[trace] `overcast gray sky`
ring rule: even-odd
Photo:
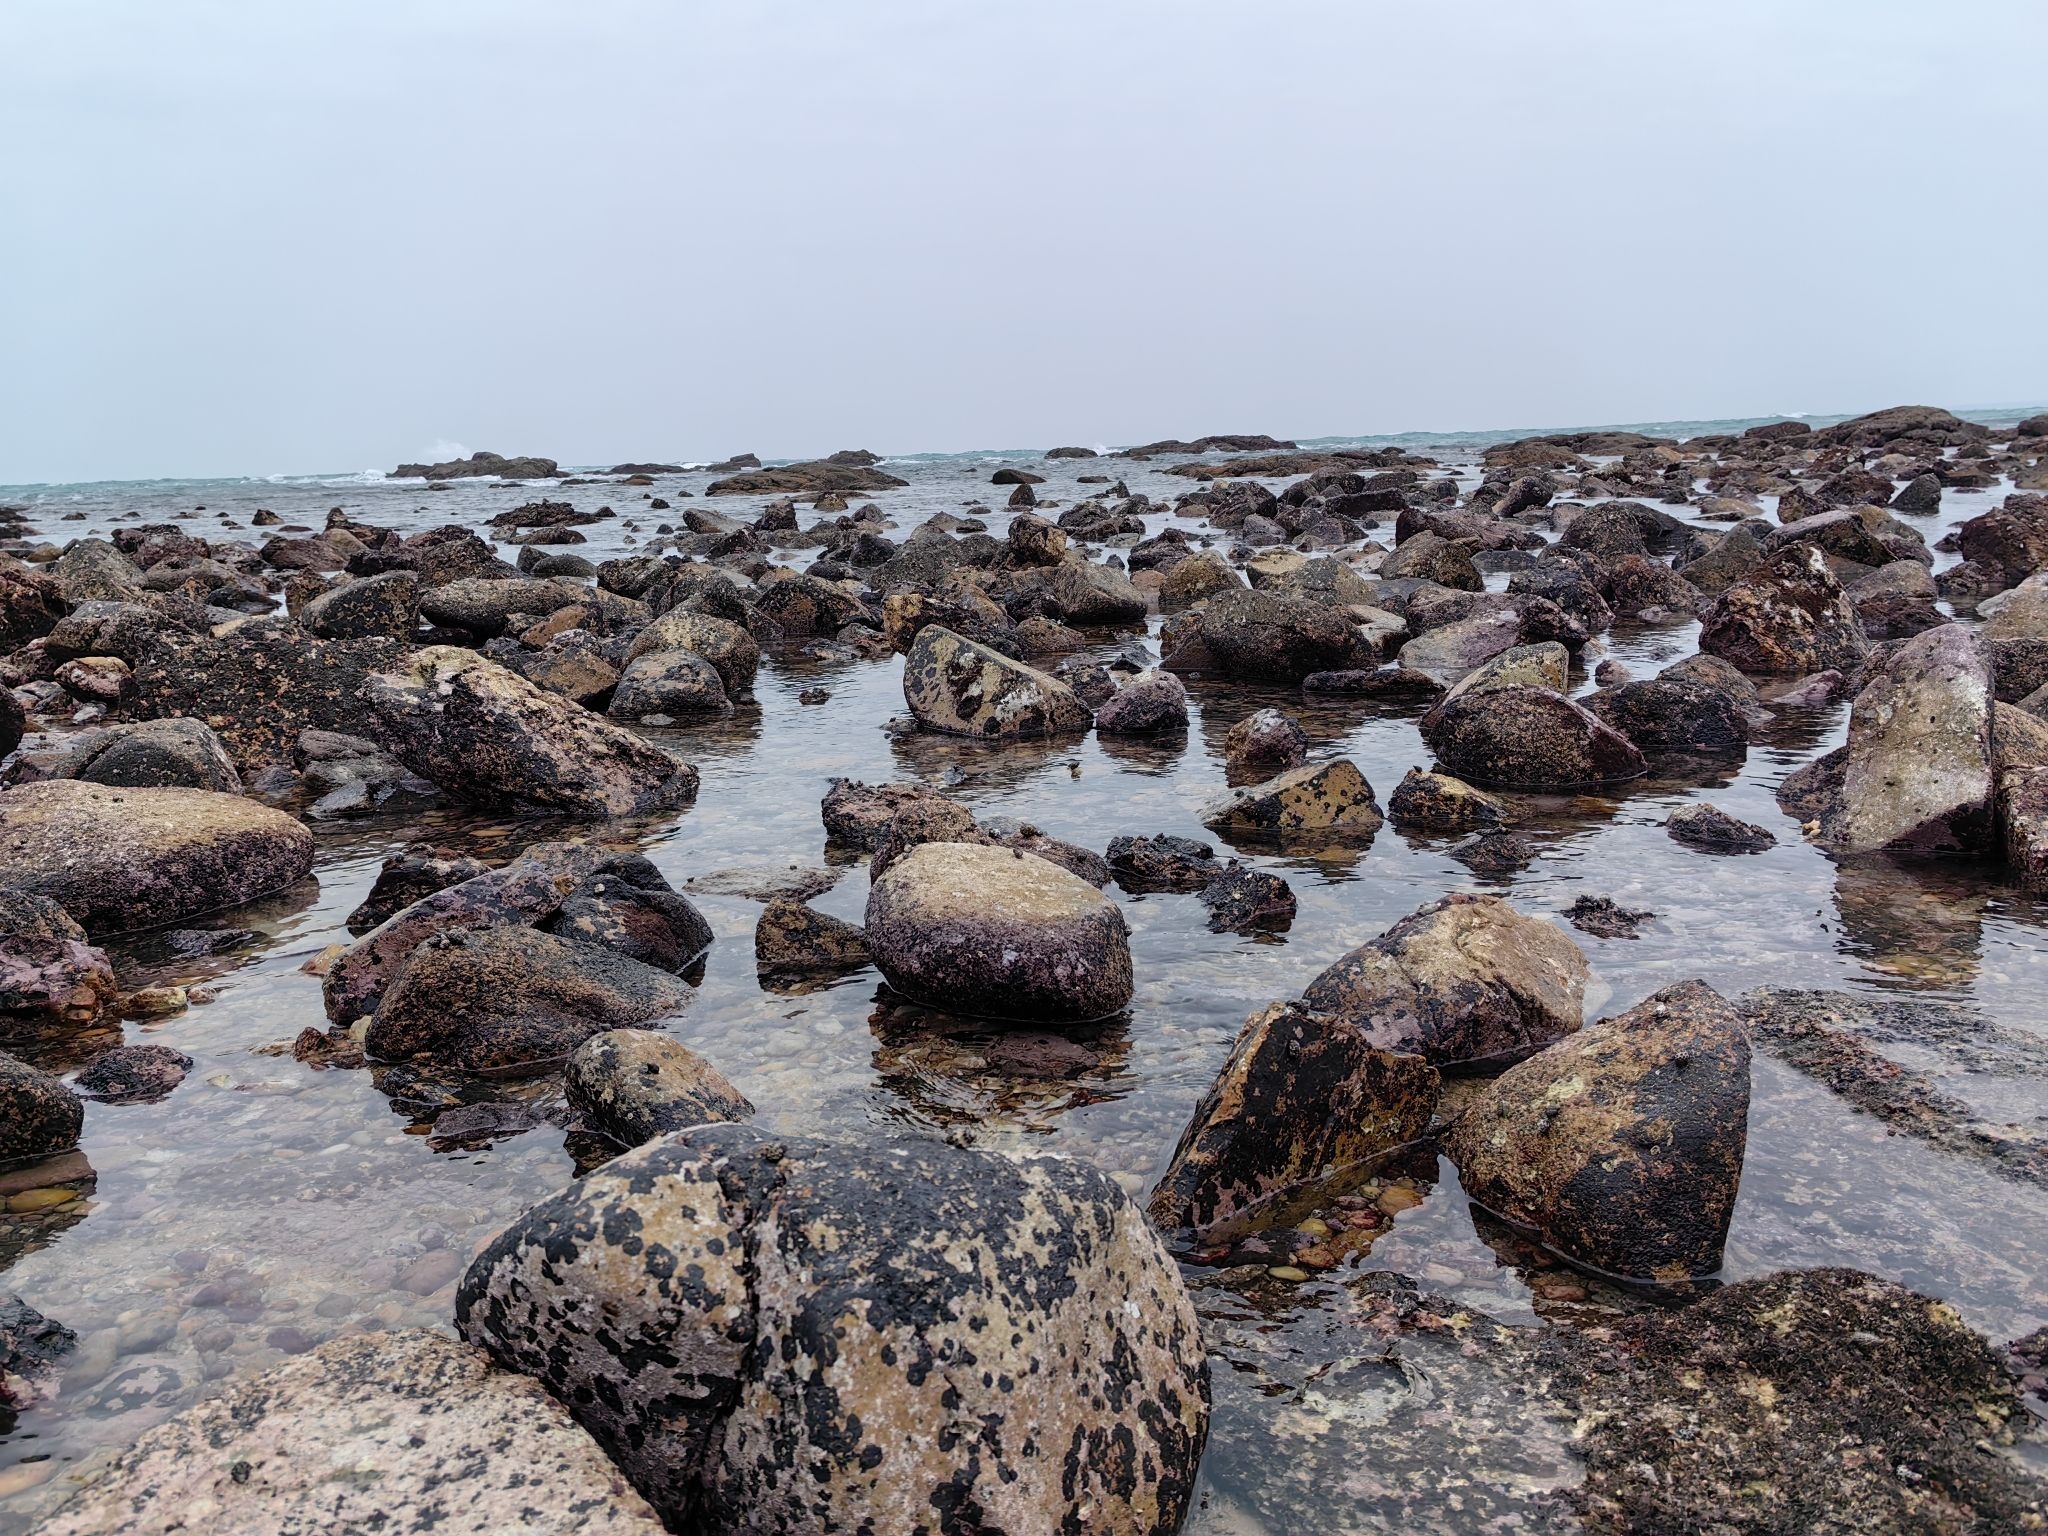
[[[1295,436],[1858,409],[1902,401],[1989,405],[2048,399],[2048,205],[2041,188],[2043,0],[1446,0],[1154,0],[972,4],[962,0],[577,0],[0,0],[0,482],[381,468],[450,443],[592,463],[632,458],[1091,444],[1234,430]]]

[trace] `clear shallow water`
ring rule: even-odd
[[[1636,941],[1574,935],[1596,972],[1588,1017],[1621,1010],[1669,983],[1698,976],[1731,996],[1761,985],[1827,988],[1968,1002],[2014,1037],[2048,1046],[2048,954],[2041,905],[1975,865],[1843,873],[1806,845],[1771,797],[1783,776],[1842,739],[1847,705],[1780,713],[1745,759],[1704,779],[1645,779],[1612,795],[1515,799],[1538,855],[1517,873],[1481,878],[1431,840],[1385,828],[1369,847],[1224,850],[1287,878],[1301,906],[1290,932],[1250,939],[1211,933],[1194,897],[1124,897],[1139,985],[1128,1018],[1090,1036],[1099,1063],[1071,1081],[1020,1080],[988,1065],[985,1034],[880,1008],[873,972],[797,996],[763,991],[753,975],[754,900],[693,890],[719,937],[693,1007],[670,1027],[745,1090],[770,1128],[809,1132],[870,1123],[1087,1157],[1143,1195],[1248,1012],[1297,990],[1337,956],[1448,889],[1487,889],[1547,915],[1590,893],[1658,914]],[[212,996],[172,1019],[125,1026],[125,1038],[172,1043],[197,1061],[185,1085],[157,1106],[90,1106],[71,1199],[11,1187],[0,1233],[0,1283],[81,1335],[60,1394],[0,1441],[0,1530],[24,1527],[101,1448],[120,1445],[219,1381],[346,1330],[448,1322],[454,1279],[475,1247],[574,1174],[562,1131],[542,1126],[480,1150],[440,1149],[425,1133],[432,1111],[385,1096],[373,1072],[316,1071],[266,1049],[325,1019],[307,960],[335,942],[386,854],[420,836],[499,858],[564,827],[454,815],[321,826],[314,879],[217,922],[260,932],[248,946],[200,964],[168,965],[146,938],[115,946],[124,982],[204,980]],[[1346,1318],[1362,1273],[1395,1270],[1511,1326],[1596,1322],[1627,1302],[1599,1289],[1574,1299],[1474,1220],[1447,1168],[1421,1167],[1409,1182],[1421,1197],[1364,1256],[1300,1289],[1198,1272],[1198,1297],[1219,1349],[1216,1438],[1192,1530],[1223,1536],[1292,1529],[1398,1529],[1402,1504],[1457,1457],[1438,1437],[1447,1414],[1532,1491],[1571,1480],[1560,1431],[1516,1411],[1508,1382],[1446,1360],[1433,1398],[1366,1365]],[[1231,723],[1266,703],[1298,715],[1318,756],[1351,755],[1384,798],[1409,766],[1428,762],[1410,713],[1363,701],[1306,702],[1290,690],[1195,684],[1193,728],[1172,746],[1083,741],[995,748],[882,730],[901,709],[900,661],[796,666],[768,659],[753,707],[726,721],[661,734],[700,765],[703,792],[693,810],[604,834],[644,850],[680,889],[743,866],[827,865],[817,805],[832,777],[929,779],[989,816],[1015,816],[1098,851],[1123,832],[1204,836],[1197,808],[1224,787],[1221,740]],[[1851,1264],[1944,1297],[1996,1340],[2048,1323],[2048,1191],[1896,1134],[1760,1051],[1745,1177],[1726,1262],[1731,1279],[1795,1265]],[[443,493],[394,482],[215,482],[22,494],[40,534],[58,540],[183,509],[209,538],[263,506],[315,528],[334,504],[373,524],[479,526],[494,512],[544,494],[623,514],[587,529],[591,559],[641,546],[693,504],[750,518],[765,498],[678,499],[702,474],[629,487],[468,484]],[[904,533],[930,514],[1007,496],[985,483],[998,455],[896,461],[911,487],[875,497]],[[1938,1049],[1910,1059],[1987,1119],[2048,1130],[2041,1078],[1976,1072]],[[1778,833],[1780,846],[1756,858],[1716,858],[1680,848],[1661,829],[1670,808],[1699,797]],[[1108,474],[1163,501],[1191,486],[1150,466],[1111,460],[1046,465],[1042,498],[1071,501],[1081,474]],[[1693,650],[1692,625],[1618,633],[1604,649],[1642,675]],[[68,1070],[114,1039],[105,1029],[80,1040],[17,1047],[45,1065]],[[817,906],[857,921],[867,893],[865,871],[850,865]],[[1381,1481],[1282,1477],[1280,1469],[1355,1466],[1368,1445],[1385,1463]],[[1950,496],[1927,536],[1996,502],[1995,492]]]

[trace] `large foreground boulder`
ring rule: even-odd
[[[1577,1263],[1627,1278],[1673,1282],[1717,1272],[1741,1177],[1750,1093],[1750,1044],[1741,1018],[1714,990],[1695,980],[1666,989],[1626,1013],[1600,1022],[1511,1069],[1472,1100],[1447,1137],[1446,1148],[1470,1197]]]
[[[514,1074],[546,1070],[595,1034],[682,1012],[694,990],[674,975],[606,948],[526,928],[501,927],[441,935],[422,944],[381,998],[363,1041],[369,1056],[384,1061],[418,1060],[463,1071]]]
[[[457,1328],[507,1366],[535,1375],[591,1431],[675,1529],[775,1532],[1100,1532],[1107,1536],[1167,1536],[1185,1518],[1207,1429],[1209,1381],[1196,1318],[1175,1268],[1136,1208],[1109,1177],[1075,1160],[1003,1157],[890,1135],[849,1144],[762,1135],[739,1125],[699,1126],[628,1153],[527,1214],[478,1256],[457,1293]]]
[[[1419,1139],[1428,1125],[1439,1095],[1439,1074],[1418,1055],[1386,1051],[1373,1045],[1360,1021],[1317,1012],[1297,1004],[1280,1002],[1249,1017],[1218,1077],[1199,1102],[1149,1203],[1150,1216],[1164,1229],[1192,1228],[1201,1237],[1250,1225],[1284,1198],[1330,1179],[1361,1178],[1391,1154]]]
[[[60,739],[47,749],[25,754],[8,768],[6,782],[24,783],[56,778],[71,778],[128,788],[178,787],[239,794],[243,787],[239,772],[216,733],[201,721],[183,718],[165,718],[91,728]]]
[[[276,1536],[280,1533],[433,1531],[438,1536],[500,1536],[506,1532],[587,1536],[659,1536],[662,1526],[649,1506],[563,1406],[527,1377],[495,1368],[483,1351],[423,1329],[342,1337],[262,1373],[236,1379],[221,1393],[144,1432],[40,1529],[47,1536]]]
[[[697,769],[616,725],[474,653],[440,645],[414,652],[400,668],[371,678],[365,693],[380,739],[407,768],[460,799],[491,809],[557,812],[592,817],[670,810],[693,802],[698,786]]]
[[[51,898],[88,932],[102,935],[146,928],[242,903],[290,885],[311,869],[314,845],[310,832],[292,817],[234,795],[179,788],[125,789],[61,778],[0,791],[0,885],[23,889]]]
[[[1303,990],[1304,1004],[1355,1024],[1375,1048],[1417,1053],[1441,1067],[1496,1068],[1530,1054],[1580,1028],[1589,968],[1582,952],[1556,923],[1525,916],[1497,897],[1454,893],[1425,906],[1329,966]]]
[[[1086,730],[1092,717],[1067,684],[935,623],[919,631],[906,657],[903,676],[904,699],[921,726],[940,733],[990,740],[1049,736]]]
[[[1028,1020],[1081,1021],[1113,1015],[1128,1004],[1134,984],[1127,930],[1121,911],[1096,888],[1053,863],[1018,850],[953,842],[919,843],[892,862],[871,889],[864,919],[870,954],[892,987],[915,1001],[969,1015]]]

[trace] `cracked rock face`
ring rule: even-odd
[[[773,1141],[746,1127],[701,1126],[639,1148],[537,1207],[476,1259],[457,1294],[457,1328],[507,1366],[535,1375],[601,1442],[674,1528],[793,1533],[828,1530],[1014,1536],[1040,1532],[1169,1533],[1181,1525],[1208,1427],[1207,1361],[1180,1277],[1137,1210],[1106,1175],[1056,1158],[1010,1159],[928,1143]]]
[[[1539,1236],[1564,1256],[1614,1275],[1671,1282],[1717,1272],[1742,1175],[1750,1091],[1750,1043],[1740,1016],[1710,987],[1695,980],[1666,989],[1623,1014],[1582,1030],[1508,1071],[1470,1104],[1444,1143],[1472,1200]]]
[[[1034,738],[1087,730],[1091,720],[1089,711],[1065,683],[934,623],[920,630],[906,658],[902,684],[906,702],[922,728],[942,733],[988,739]]]
[[[1362,1176],[1379,1160],[1421,1137],[1439,1100],[1439,1074],[1419,1056],[1377,1049],[1355,1022],[1282,1002],[1248,1018],[1227,1062],[1198,1105],[1148,1206],[1154,1220],[1167,1228],[1191,1228],[1204,1234],[1227,1225],[1243,1225],[1263,1207],[1345,1169]]]
[[[437,1536],[493,1536],[511,1530],[543,1536],[660,1536],[655,1513],[562,1407],[526,1378],[494,1368],[484,1353],[435,1332],[411,1330],[339,1338],[271,1370],[231,1382],[226,1390],[146,1432],[41,1529],[50,1536],[154,1536],[203,1531],[213,1536],[270,1536],[283,1532],[435,1532]]]
[[[1524,915],[1497,897],[1455,893],[1420,909],[1326,968],[1302,993],[1304,1004],[1357,1022],[1371,1044],[1382,1049],[1416,1052],[1440,1067],[1484,1068],[1514,1061],[1580,1028],[1589,968],[1583,954],[1557,924]]]
[[[599,817],[671,809],[692,803],[699,787],[696,769],[618,726],[472,652],[442,645],[417,650],[396,669],[370,678],[365,698],[377,722],[377,735],[408,769],[454,796],[478,806]]]
[[[934,841],[917,846],[893,860],[870,890],[865,921],[869,952],[891,986],[916,1002],[971,1015],[1036,1020],[1083,1021],[1113,1015],[1129,1003],[1134,983],[1127,929],[1120,910],[1093,886],[1049,861],[1015,849]]]

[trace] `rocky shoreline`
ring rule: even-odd
[[[333,1328],[273,1322],[271,1358],[119,1394],[53,1288],[0,1305],[0,1430],[57,1422],[86,1389],[122,1445],[74,1469],[26,1459],[0,1477],[55,1532],[208,1529],[1170,1531],[1437,1529],[2048,1530],[2040,1348],[1983,1338],[1910,1267],[1864,1274],[1789,1241],[1761,1267],[1739,1216],[1756,1194],[1757,1103],[1779,1067],[1990,1190],[2048,1188],[2047,1061],[2034,1020],[1832,989],[1795,967],[1738,975],[1646,939],[1701,887],[1799,858],[1863,950],[1924,967],[1955,881],[2027,902],[2048,887],[2048,417],[1995,429],[1908,406],[1813,430],[1794,421],[1681,442],[1608,432],[1497,443],[1468,464],[1243,436],[1050,454],[897,515],[930,481],[859,450],[792,465],[624,463],[594,482],[633,511],[536,496],[519,481],[575,482],[544,458],[400,466],[430,484],[513,481],[488,519],[405,528],[335,508],[321,526],[133,519],[68,542],[18,526],[0,559],[0,1256],[55,1261],[96,1219],[91,1151],[128,1116],[197,1115],[218,1054],[193,1019],[269,936],[235,924],[317,900],[344,848],[363,871],[267,1014],[266,1083],[397,1110],[413,1148],[481,1158],[545,1143],[558,1161],[404,1271],[421,1315]],[[734,1033],[785,1037],[814,997],[843,1001],[873,1047],[864,1109],[811,1121],[772,1094]],[[1534,907],[1521,886],[1571,815],[1636,824],[1649,880]],[[750,737],[769,708],[866,726],[896,771],[867,779],[764,756]],[[1079,823],[1004,809],[1023,780],[1082,782],[1084,758],[1184,801],[1170,825],[1108,801]],[[1154,1113],[1118,1124],[1118,1105],[1174,1030],[1173,966],[1196,978],[1178,1005],[1214,1021]],[[1511,1288],[1477,1304],[1403,1246],[1448,1220]],[[1324,927],[1395,839],[1428,863],[1334,942]],[[783,863],[717,872],[673,858],[669,838],[706,824]],[[195,1337],[240,1282],[200,1279],[164,1336]],[[2014,1337],[2048,1318],[2031,1276],[1997,1280]],[[1306,960],[1250,998],[1229,983],[1278,947]],[[1144,1144],[1126,1161],[1059,1138],[1077,1120]],[[1763,753],[1782,763],[1763,798],[1727,795]],[[1938,909],[1892,947],[1877,936],[1897,908]]]

